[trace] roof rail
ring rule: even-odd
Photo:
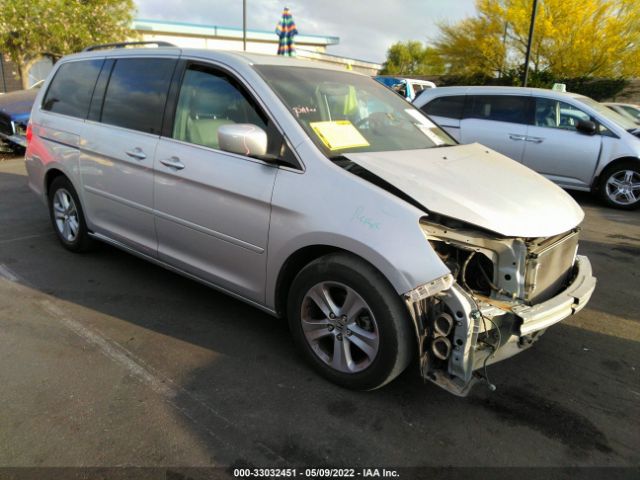
[[[135,41],[131,42],[121,42],[105,44],[93,45],[86,48],[81,51],[86,52],[104,49],[113,48],[124,48],[129,46],[150,45],[155,45],[158,47],[173,47],[177,48],[177,46],[171,43],[164,41]]]

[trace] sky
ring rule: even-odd
[[[314,34],[340,37],[340,44],[328,47],[327,53],[381,63],[385,58],[388,47],[397,41],[416,40],[427,42],[437,36],[436,22],[454,22],[475,13],[475,0],[253,0],[247,0],[247,29],[274,30],[285,6],[290,8],[300,34]],[[137,18],[166,20],[242,28],[242,0],[135,0],[138,9]]]

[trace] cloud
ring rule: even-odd
[[[456,21],[475,12],[475,0],[405,0],[401,1],[381,0],[294,0],[290,1],[270,0],[247,0],[247,21],[249,29],[273,30],[284,7],[288,6],[292,11],[293,17],[301,34],[314,34],[340,37],[340,45],[328,47],[329,53],[378,62],[385,60],[387,48],[394,42],[414,39],[425,41],[435,38],[437,32],[436,23],[442,21]],[[174,0],[170,2],[159,0],[136,0],[139,17],[232,27],[242,27],[242,2],[238,0]]]

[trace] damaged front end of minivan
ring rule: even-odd
[[[447,222],[447,226],[433,222],[426,216],[420,223],[421,228],[431,246],[452,273],[406,293],[404,297],[415,326],[418,343],[421,376],[458,396],[466,396],[474,384],[482,379],[494,390],[486,375],[486,366],[510,357],[528,348],[545,332],[546,328],[579,311],[586,305],[595,287],[596,280],[592,275],[591,266],[587,258],[577,255],[579,229],[575,228],[562,234],[543,238],[504,237],[472,227],[462,222]]]

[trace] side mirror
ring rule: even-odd
[[[591,121],[585,120],[579,120],[576,126],[577,131],[584,134],[590,135],[594,135],[597,131],[597,127],[595,123]]]
[[[267,147],[268,141],[266,132],[261,128],[253,124],[227,124],[219,127],[217,132],[219,145],[220,149],[229,152],[252,157],[261,158],[265,157],[267,153]]]

